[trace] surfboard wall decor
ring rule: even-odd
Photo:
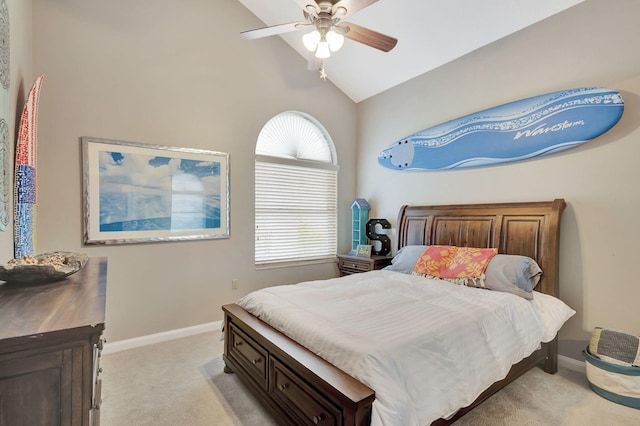
[[[38,106],[40,91],[44,75],[37,78],[28,95],[22,112],[16,149],[15,170],[15,197],[14,220],[14,258],[19,259],[26,255],[34,255],[35,245],[35,232],[36,180],[37,128]]]
[[[577,146],[606,132],[620,120],[624,109],[624,100],[618,91],[605,88],[576,88],[533,97],[509,103],[464,116],[426,129],[402,139],[381,152],[378,157],[379,164],[390,169],[401,170],[436,170],[477,167],[517,161],[556,152]]]

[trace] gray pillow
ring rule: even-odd
[[[382,269],[386,270],[410,274],[413,272],[416,263],[428,246],[426,245],[409,245],[400,249],[393,259],[391,264]]]
[[[497,254],[490,261],[485,271],[485,285],[488,289],[510,293],[520,296],[526,299],[533,299],[532,291],[539,282],[542,271],[538,264],[532,259],[526,256]]]

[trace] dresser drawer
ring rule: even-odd
[[[355,273],[367,272],[368,271],[373,270],[373,264],[368,261],[357,260],[351,259],[339,259],[338,266],[341,272],[346,274]]]
[[[268,352],[252,339],[243,332],[235,327],[233,323],[230,323],[230,327],[229,334],[230,338],[229,347],[229,355],[239,362],[260,385],[262,387],[266,389],[267,385],[267,368]]]
[[[304,425],[342,425],[342,419],[341,411],[311,387],[294,373],[276,359],[272,357],[270,368],[269,392],[273,398],[280,406],[285,407],[290,414],[297,419],[297,424]]]
[[[373,255],[369,258],[352,255],[342,254],[338,254],[338,267],[341,276],[366,272],[384,268],[392,262],[392,257]]]

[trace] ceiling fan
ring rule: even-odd
[[[397,43],[397,39],[355,24],[341,21],[341,20],[379,0],[295,0],[303,9],[305,21],[281,24],[242,32],[240,36],[246,39],[255,39],[299,30],[312,28],[314,30],[303,36],[303,42],[305,46],[311,53],[309,57],[309,69],[320,70],[321,78],[326,78],[322,61],[330,56],[330,52],[336,52],[342,45],[345,38],[361,43],[385,52],[392,50]]]

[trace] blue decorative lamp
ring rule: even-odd
[[[366,225],[368,221],[370,207],[367,201],[361,198],[357,198],[351,203],[352,217],[352,249],[350,253],[355,253],[358,245],[361,244],[368,244],[368,238],[366,232]]]

